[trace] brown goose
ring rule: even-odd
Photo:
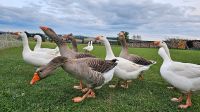
[[[63,40],[64,38],[59,38],[55,32],[54,33],[53,29],[43,26],[40,27],[46,35],[53,39],[59,48],[59,49],[61,56],[65,56],[64,57],[76,59],[77,58],[84,58],[89,57],[94,58],[96,57],[90,54],[84,53],[75,52],[68,47],[66,41]],[[80,81],[80,85],[78,86],[74,86],[75,89],[83,89],[82,81]],[[68,34],[70,35],[66,35],[65,38],[73,38],[72,34]],[[74,43],[72,43],[74,47],[75,42],[75,40]]]
[[[65,35],[62,37],[64,40],[70,40],[72,43],[72,49],[74,52],[78,52],[77,43],[75,38],[74,38],[72,33]]]
[[[84,100],[84,99],[88,97],[92,97],[95,98],[95,94],[93,90],[93,89],[97,89],[101,88],[101,87],[112,79],[114,70],[113,68],[117,65],[117,59],[109,60],[105,60],[94,58],[86,58],[74,59],[61,56],[58,56],[51,61],[45,66],[41,67],[35,72],[30,84],[36,84],[34,83],[49,76],[52,71],[59,67],[62,67],[64,71],[68,72],[73,77],[77,79],[82,80],[84,81],[88,89],[85,94],[81,97],[76,97],[72,99],[75,102],[80,102]]]
[[[133,54],[129,54],[128,51],[128,45],[127,47],[125,36],[123,31],[122,31],[118,34],[119,36],[119,40],[122,46],[122,49],[120,53],[119,57],[121,57],[128,60],[140,65],[144,65],[147,66],[157,63],[154,61],[148,60],[140,56]],[[138,77],[141,79],[143,79],[143,74],[142,74]]]

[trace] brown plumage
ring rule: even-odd
[[[90,54],[85,53],[81,53],[77,55],[75,55],[75,58],[86,58],[91,57],[92,58],[96,58],[96,57]]]
[[[46,27],[42,26],[44,27],[40,27],[44,32],[46,35],[53,39],[58,46],[60,51],[61,56],[64,56],[70,58],[76,59],[80,58],[84,58],[91,57],[89,58],[94,58],[96,57],[90,54],[84,53],[80,53],[76,51],[78,51],[77,46],[76,40],[74,39],[72,34],[65,35],[61,38],[59,38],[55,32],[50,28]],[[70,39],[72,40],[72,44],[73,48],[72,50],[68,48],[66,41],[66,39]],[[75,89],[83,89],[82,81],[80,81],[80,85],[78,86],[74,86]]]
[[[49,76],[52,71],[59,67],[62,67],[64,71],[68,72],[71,76],[77,79],[82,80],[86,83],[87,88],[89,89],[87,93],[82,97],[75,97],[74,100],[73,98],[74,102],[79,102],[85,99],[89,94],[89,93],[94,95],[94,92],[91,90],[97,87],[100,87],[107,82],[104,82],[109,79],[105,79],[104,74],[108,72],[114,68],[117,64],[116,61],[117,61],[116,59],[110,60],[105,60],[94,58],[87,58],[73,59],[61,56],[58,56],[51,61],[45,66],[39,68],[34,75],[33,79],[31,80],[31,84],[33,84],[36,82]],[[113,75],[112,73],[111,75]]]
[[[119,35],[119,39],[122,46],[122,49],[119,56],[120,57],[124,58],[137,64],[144,65],[149,65],[153,64],[153,62],[142,57],[134,54],[129,54],[128,51],[128,46],[127,46],[124,34],[124,32],[120,32]]]
[[[62,67],[65,71],[71,74],[72,74],[72,76],[78,79],[82,79],[82,80],[86,81],[86,84],[93,84],[88,87],[90,88],[94,88],[96,86],[92,86],[92,85],[101,86],[105,80],[103,76],[103,73],[105,73],[112,69],[117,65],[116,61],[117,61],[116,59],[110,60],[104,60],[96,58],[89,58],[73,59],[61,56],[58,56],[52,60],[45,66],[43,66],[37,69],[36,72],[38,72],[41,79],[45,78],[50,75],[50,74],[53,70],[59,68],[57,67]]]
[[[92,69],[93,70],[103,73],[107,72],[113,68],[113,66],[116,66],[118,64],[114,62],[118,61],[116,60],[118,59],[114,59],[110,61],[111,60],[104,60],[106,61],[98,60],[94,59],[96,60],[90,61],[85,62],[89,65],[87,66],[90,66]],[[113,64],[114,63],[116,64]]]
[[[120,57],[124,58],[137,64],[144,65],[149,65],[153,64],[153,62],[145,59],[146,58],[141,57],[137,55],[132,54],[128,54],[120,53]]]

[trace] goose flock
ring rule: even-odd
[[[99,89],[113,79],[113,75],[119,79],[117,83],[113,85],[109,85],[109,87],[114,88],[118,86],[124,88],[128,88],[128,83],[132,80],[138,78],[142,80],[143,78],[143,73],[148,70],[157,62],[155,61],[146,59],[140,56],[133,54],[128,54],[128,48],[124,34],[124,32],[120,32],[118,35],[122,48],[120,55],[116,57],[113,52],[110,44],[106,37],[100,35],[94,39],[104,44],[106,51],[106,55],[105,59],[100,59],[95,56],[88,53],[84,53],[78,52],[77,44],[75,39],[72,34],[68,34],[61,37],[58,36],[53,29],[45,26],[41,26],[40,29],[50,38],[56,43],[57,47],[53,49],[47,48],[41,48],[41,38],[38,34],[34,38],[38,41],[33,51],[29,48],[28,39],[25,33],[22,32],[18,34],[22,39],[23,43],[23,49],[22,54],[24,61],[39,68],[35,72],[30,84],[34,84],[39,81],[51,75],[51,72],[55,70],[60,67],[66,72],[76,79],[80,80],[80,84],[78,86],[74,86],[74,88],[79,89],[84,93],[83,96],[74,97],[72,102],[80,102],[87,98],[94,98],[96,97],[94,89]],[[183,99],[183,95],[187,95],[186,104],[182,104],[177,107],[185,109],[192,106],[191,96],[193,92],[196,92],[200,90],[200,65],[188,63],[177,62],[172,60],[170,54],[167,44],[163,41],[155,41],[153,45],[160,47],[158,53],[163,60],[163,62],[160,68],[160,73],[163,79],[167,81],[171,85],[180,91],[183,94],[178,98],[172,98],[171,101],[176,102],[181,102]],[[88,46],[84,48],[87,52],[93,51],[92,41],[88,41]],[[72,45],[72,49],[69,48],[67,41],[71,41]]]
[[[93,49],[93,41],[89,41],[88,44],[89,45],[83,48],[85,51],[86,52],[91,52]]]

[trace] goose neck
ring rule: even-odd
[[[23,52],[26,51],[31,51],[29,46],[28,39],[27,37],[23,36],[22,35],[23,48]]]
[[[171,59],[170,52],[169,53],[169,48],[167,46],[163,46],[164,49],[168,57]]]
[[[64,44],[60,46],[59,45],[59,49],[61,56],[68,57],[70,57],[72,53],[73,53],[71,49],[69,49],[69,48],[66,43]]]
[[[42,42],[41,38],[37,38],[37,42],[35,48],[41,48],[41,44]]]
[[[124,36],[120,41],[120,42],[122,46],[122,52],[127,53],[128,51],[128,47]]]
[[[168,55],[163,47],[162,46],[159,50],[159,52],[158,52],[160,56],[161,56],[165,63],[166,62],[172,61],[170,57]]]
[[[108,40],[106,39],[105,38],[104,43],[106,50],[106,57],[107,59],[111,59],[115,58],[115,57],[113,53],[112,49]]]
[[[72,47],[73,51],[78,52],[77,43],[76,44],[76,39],[73,38],[72,41]]]

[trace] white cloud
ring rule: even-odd
[[[192,2],[185,1],[181,0],[170,0],[166,1],[156,0],[142,0],[138,1],[128,0],[103,0],[99,1],[89,0],[82,1],[78,0],[64,0],[60,1],[50,0],[42,0],[44,1],[36,0],[25,0],[18,1],[12,0],[2,0],[1,8],[3,13],[0,14],[0,30],[8,29],[13,30],[27,29],[28,31],[32,31],[41,32],[37,26],[44,25],[49,26],[55,29],[59,33],[67,33],[71,32],[77,34],[91,35],[100,34],[105,34],[109,36],[116,36],[117,33],[122,30],[128,31],[132,34],[139,34],[144,35],[144,39],[155,38],[165,38],[166,35],[177,35],[193,37],[200,37],[200,33],[198,30],[200,27],[200,16],[197,12],[199,8],[198,2],[191,0]]]

